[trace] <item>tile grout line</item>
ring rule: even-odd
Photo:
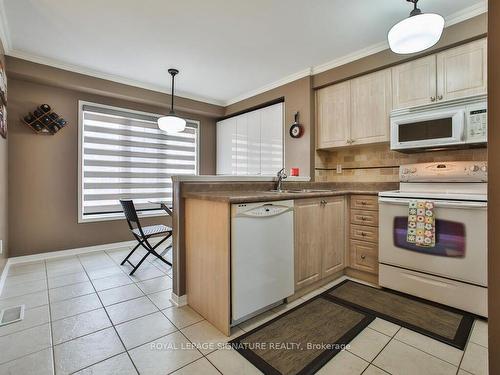
[[[137,373],[138,374],[140,374],[126,347],[115,326],[109,315],[109,314],[104,306],[100,297],[96,290],[94,285],[91,283],[96,293],[96,295],[100,302],[111,324],[114,331],[123,347],[123,348],[127,354],[128,357]],[[89,277],[86,269],[81,262],[80,257],[78,257],[78,258],[84,269],[84,271],[87,275],[87,277]],[[88,367],[92,366],[100,362],[95,362],[97,363],[92,364],[86,367]],[[103,361],[108,359],[113,357],[109,357],[103,360]],[[108,254],[104,251],[105,254],[110,258]],[[80,369],[76,371],[80,371],[82,369]]]
[[[460,366],[458,365],[457,365],[435,355],[431,353],[429,353],[413,345],[399,339],[395,338],[394,339],[394,340],[400,343],[402,343],[413,348],[431,356],[435,358],[451,365],[455,367]],[[462,352],[462,357],[461,355],[462,358],[465,352],[465,347],[463,351]],[[446,344],[442,343],[444,344],[442,345],[448,345]],[[423,335],[426,337],[429,337],[427,336]],[[461,349],[456,348],[459,350]],[[452,347],[451,344],[450,347]]]

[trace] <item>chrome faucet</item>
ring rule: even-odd
[[[282,186],[283,180],[287,178],[287,176],[285,172],[285,168],[282,168],[277,174],[277,178],[276,191],[281,192],[282,190]]]

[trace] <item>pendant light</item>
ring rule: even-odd
[[[184,131],[186,124],[186,120],[176,115],[174,111],[174,77],[180,72],[176,69],[168,69],[169,74],[172,76],[171,93],[171,108],[169,114],[161,117],[157,120],[159,129],[160,129],[168,133],[178,133]]]
[[[389,45],[392,51],[399,54],[409,54],[419,52],[434,46],[440,40],[444,27],[444,19],[441,15],[432,13],[422,13],[417,6],[418,0],[406,0],[414,4],[414,8],[411,12],[409,17],[399,22],[391,28],[388,34],[388,39]]]

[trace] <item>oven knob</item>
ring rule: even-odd
[[[481,168],[482,173],[483,172],[487,172],[487,166],[483,165]]]
[[[409,169],[408,168],[404,168],[402,172],[404,173],[402,174],[406,174],[409,173]]]
[[[416,173],[417,171],[417,169],[415,168],[411,168],[410,173]]]
[[[475,172],[479,171],[479,166],[475,165],[469,167],[470,171]]]

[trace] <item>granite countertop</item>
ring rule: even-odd
[[[341,189],[335,190],[324,191],[304,192],[284,192],[280,193],[267,191],[206,191],[186,192],[182,193],[184,198],[189,198],[215,201],[231,203],[244,203],[298,199],[323,197],[353,194],[364,195],[378,195],[380,190],[368,189]]]

